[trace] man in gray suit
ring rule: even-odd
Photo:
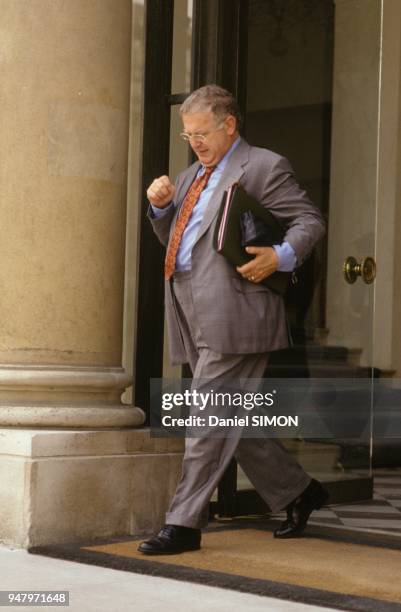
[[[182,137],[189,142],[199,160],[178,176],[174,186],[166,175],[155,179],[148,189],[149,217],[157,237],[167,248],[165,275],[166,279],[165,295],[170,355],[174,364],[189,363],[195,380],[207,379],[216,387],[226,379],[255,379],[263,377],[269,352],[289,346],[283,299],[260,282],[277,270],[290,271],[303,262],[324,233],[324,223],[320,213],[297,183],[288,160],[269,150],[250,146],[239,135],[240,115],[236,101],[230,93],[216,85],[208,85],[193,92],[182,105],[181,112],[184,129]],[[201,530],[207,523],[209,500],[231,459],[235,457],[250,480],[274,513],[287,508],[287,519],[275,532],[275,537],[296,537],[302,532],[312,511],[320,507],[329,496],[321,484],[308,475],[276,438],[243,438],[240,431],[223,438],[187,437],[181,479],[166,516],[166,524],[158,534],[140,545],[139,550],[146,554],[172,554],[200,548]],[[213,239],[219,206],[225,190],[239,181],[246,192],[270,210],[286,229],[283,243],[269,247],[248,247],[247,251],[255,257],[243,266],[235,268],[213,248]]]

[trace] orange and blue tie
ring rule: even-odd
[[[188,223],[194,207],[198,201],[203,190],[207,184],[211,174],[215,167],[207,167],[204,173],[195,180],[188,191],[182,206],[167,250],[165,262],[165,279],[169,280],[175,271],[176,259],[178,251],[184,231]]]

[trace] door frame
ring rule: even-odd
[[[189,92],[171,93],[173,22],[174,0],[146,0],[145,19],[145,48],[144,113],[141,189],[142,193],[141,206],[138,283],[138,317],[136,351],[135,403],[144,409],[149,423],[150,390],[149,385],[150,378],[162,378],[163,368],[164,289],[163,272],[164,250],[155,238],[146,215],[147,204],[146,189],[155,176],[163,175],[169,163],[170,106],[182,102]],[[192,51],[192,90],[211,82],[219,84],[233,92],[237,98],[241,109],[245,110],[246,96],[246,63],[248,0],[194,0]],[[268,507],[255,490],[237,491],[237,466],[233,459],[218,487],[218,501],[211,504],[211,514],[230,517],[242,514],[266,512]],[[373,490],[373,479],[369,477],[356,480],[325,483],[334,502],[371,498]]]

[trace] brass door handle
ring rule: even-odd
[[[363,280],[366,284],[371,284],[375,280],[376,274],[376,265],[375,260],[371,257],[367,257],[362,260],[359,264],[354,257],[350,256],[345,261],[343,267],[343,271],[345,279],[350,285],[356,282],[358,276],[361,276]]]

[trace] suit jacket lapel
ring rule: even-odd
[[[181,206],[190,186],[195,179],[197,173],[201,165],[201,162],[195,162],[183,173],[183,177],[181,182],[177,186],[176,200],[178,203],[178,210]]]
[[[197,242],[208,229],[219,210],[224,191],[228,189],[233,183],[239,182],[245,171],[244,167],[247,163],[249,158],[249,145],[243,139],[234,151],[230,157],[219,181],[214,190],[203,217],[195,242]]]
[[[192,183],[195,179],[197,173],[201,165],[200,162],[196,162],[190,166],[183,174],[182,180],[177,184],[177,188],[175,197],[175,201],[177,202],[176,210],[171,224],[170,231],[170,236],[171,236],[177,221],[178,215],[186,195]]]

